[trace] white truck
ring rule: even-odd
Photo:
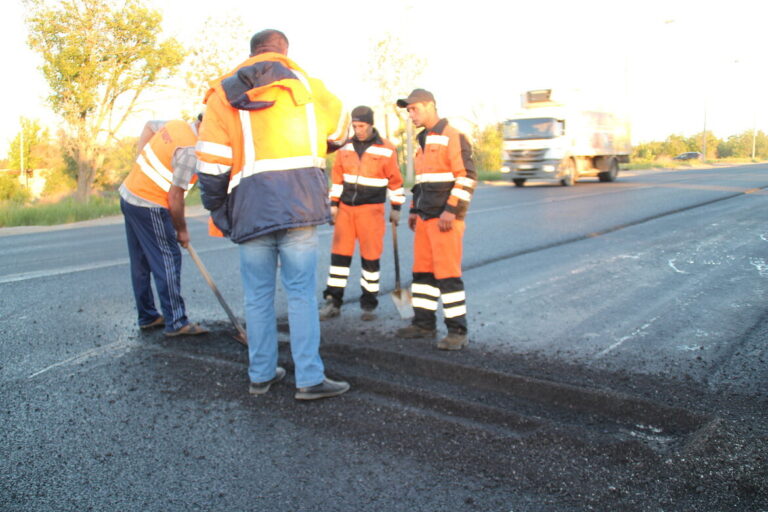
[[[558,101],[550,89],[528,91],[522,95],[523,112],[503,122],[503,165],[500,171],[509,177],[516,186],[521,187],[529,180],[555,180],[566,186],[573,186],[581,177],[596,176],[603,182],[611,182],[617,179],[620,163],[627,163],[631,152],[629,126],[627,122],[614,114],[603,110],[578,108]]]

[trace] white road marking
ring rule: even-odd
[[[28,376],[28,380],[59,367],[75,365],[96,357],[111,353],[115,353],[114,357],[118,357],[122,355],[135,347],[140,345],[139,341],[129,340],[119,340],[115,342],[104,346],[91,349],[74,356],[50,365]]]
[[[689,273],[678,269],[675,265],[674,263],[676,260],[676,258],[674,258],[670,260],[669,259],[668,264],[675,272],[683,274],[686,274]]]
[[[605,349],[598,353],[596,357],[598,358],[602,357],[620,346],[629,340],[636,337],[640,337],[645,335],[645,331],[656,321],[658,317],[654,317],[645,324],[628,335],[621,338],[616,342]]]

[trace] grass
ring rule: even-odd
[[[13,202],[0,202],[0,227],[46,225],[55,225],[81,221],[116,215],[120,215],[119,196],[116,192],[105,195],[95,195],[91,197],[88,203],[80,203],[70,196],[54,203],[45,203],[21,204]],[[196,187],[188,195],[185,202],[189,206],[201,204],[198,188]]]

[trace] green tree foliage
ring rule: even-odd
[[[32,149],[38,149],[48,138],[47,132],[42,129],[38,121],[22,118],[20,122],[21,127],[19,132],[13,140],[9,148],[8,155],[10,168],[20,171],[23,170],[28,173],[35,169],[41,168],[41,163],[40,152]]]
[[[14,173],[5,172],[0,175],[0,202],[9,202],[21,204],[28,200],[29,196],[27,191],[18,180],[18,175]]]
[[[184,94],[188,95],[192,110],[185,113],[185,117],[190,119],[196,116],[202,108],[204,96],[209,89],[211,81],[224,75],[229,72],[237,65],[249,56],[249,33],[244,21],[239,17],[234,17],[228,12],[221,16],[206,18],[195,33],[195,39],[189,48],[188,54],[180,70],[184,80]]]
[[[489,171],[494,172],[500,170],[502,163],[502,146],[503,142],[502,131],[502,123],[487,126],[481,130],[477,130],[474,137],[473,157],[476,168],[478,171]]]
[[[177,68],[184,58],[184,51],[175,39],[160,40],[161,17],[158,12],[147,8],[138,0],[26,0],[30,47],[43,57],[42,70],[52,92],[49,101],[54,111],[62,117],[66,125],[65,148],[77,165],[77,198],[83,202],[88,199],[96,176],[103,168],[105,146],[136,109],[138,100],[142,94]]]

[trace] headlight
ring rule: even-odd
[[[509,167],[507,166],[502,166],[500,170],[501,173],[509,173],[511,172]]]
[[[553,165],[544,165],[543,164],[542,169],[544,172],[554,172],[556,169],[557,168]]]

